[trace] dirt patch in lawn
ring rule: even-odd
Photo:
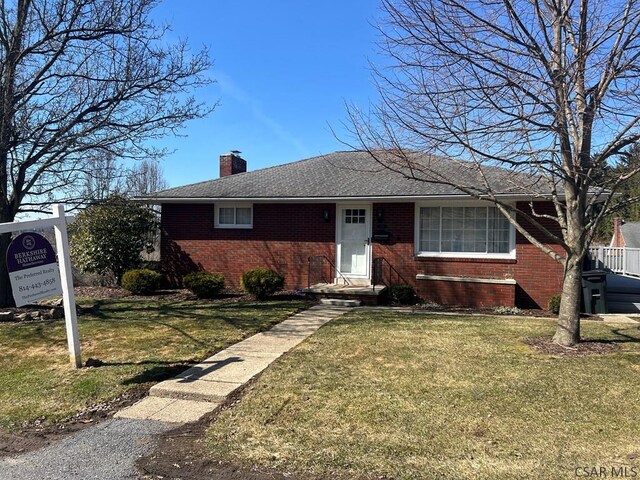
[[[143,296],[136,296],[121,288],[113,287],[75,287],[74,292],[77,297],[86,297],[102,299],[110,299],[127,298],[134,299],[138,298],[148,300],[157,300],[180,301],[194,299],[196,298],[187,290],[180,289],[160,290],[153,295]]]
[[[249,468],[208,458],[208,454],[203,449],[202,442],[205,437],[205,431],[216,419],[222,411],[231,408],[239,401],[247,387],[257,381],[257,376],[231,395],[217,409],[196,422],[183,425],[160,436],[153,453],[141,458],[135,463],[144,479],[150,479],[215,480],[339,480],[354,477],[343,477],[334,475],[326,476],[303,475],[260,468]]]
[[[616,342],[612,341],[589,339],[583,339],[578,345],[571,347],[565,347],[557,344],[552,341],[552,337],[545,336],[543,337],[528,337],[522,340],[524,343],[532,347],[537,351],[544,354],[557,356],[570,357],[604,354],[619,350],[620,346]]]
[[[147,395],[148,387],[140,386],[140,388],[130,390],[115,399],[90,405],[74,416],[52,425],[40,419],[22,425],[20,430],[15,433],[6,433],[0,432],[0,458],[10,456],[18,455],[42,448],[73,433],[112,417],[118,411],[136,402]]]

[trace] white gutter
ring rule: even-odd
[[[471,199],[475,197],[465,194],[458,194],[454,195],[401,196],[388,196],[384,197],[376,196],[323,197],[218,197],[214,198],[192,197],[137,197],[133,200],[143,203],[154,204],[204,204],[222,202],[283,203],[320,203],[351,202],[366,201],[389,202],[400,202],[428,200],[448,200]],[[505,201],[512,200],[547,200],[551,197],[525,195],[504,194],[495,196]],[[492,201],[487,198],[481,198],[486,201]]]

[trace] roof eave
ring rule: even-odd
[[[285,203],[319,203],[352,202],[372,201],[381,202],[398,202],[432,200],[453,200],[468,199],[472,196],[461,193],[459,194],[435,195],[409,195],[387,196],[359,196],[337,197],[155,197],[151,196],[141,197],[137,197],[133,200],[143,203],[160,205],[165,203],[170,204],[203,204],[219,202]],[[505,201],[512,200],[547,200],[551,199],[551,195],[534,194],[498,194],[496,196]]]

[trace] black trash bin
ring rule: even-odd
[[[606,284],[607,272],[603,270],[592,270],[583,272],[582,279],[584,312],[589,314],[600,313],[607,313],[606,292]]]

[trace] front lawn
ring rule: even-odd
[[[305,306],[303,301],[274,301],[250,303],[217,303],[194,301],[162,301],[123,299],[92,301],[85,299],[81,305],[95,305],[90,314],[78,317],[83,362],[92,357],[105,363],[100,367],[75,370],[70,367],[63,320],[0,325],[0,431],[13,431],[24,425],[49,424],[60,421],[134,390],[148,389],[154,382],[171,377],[215,352],[256,332],[267,329]]]
[[[583,356],[553,356],[537,352],[521,340],[553,333],[552,320],[497,317],[432,316],[425,314],[368,312],[349,314],[331,322],[264,373],[237,405],[223,412],[207,431],[207,453],[212,459],[295,472],[340,477],[395,478],[576,479],[576,468],[606,467],[608,479],[626,465],[628,474],[640,471],[640,331],[637,325],[616,327],[597,322],[583,322],[583,337],[620,341],[620,348],[608,353]]]

